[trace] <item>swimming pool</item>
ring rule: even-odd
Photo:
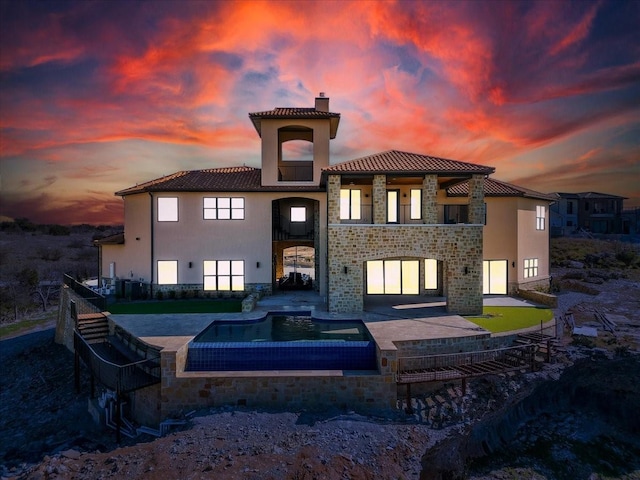
[[[189,344],[186,371],[242,371],[265,370],[377,370],[375,343],[363,322],[358,320],[344,321],[340,320],[320,321],[303,314],[271,314],[260,321],[214,321]]]

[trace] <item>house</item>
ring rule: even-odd
[[[337,134],[341,114],[329,111],[329,99],[320,93],[313,108],[281,108],[248,114],[262,143],[260,169],[244,166],[179,172],[115,192],[124,199],[125,233],[100,241],[100,269],[105,285],[147,288],[151,296],[180,291],[218,297],[243,296],[251,292],[272,293],[282,288],[315,288],[331,312],[360,312],[374,296],[444,296],[450,313],[475,314],[482,312],[483,294],[504,294],[549,283],[548,210],[553,197],[491,179],[494,167],[393,150],[331,165],[329,143]],[[284,262],[297,247],[307,252],[304,276]]]
[[[555,192],[556,201],[551,208],[551,221],[552,235],[557,236],[568,235],[578,230],[583,230],[598,234],[619,234],[624,233],[623,210],[623,202],[626,198],[620,196],[595,192],[567,193]]]

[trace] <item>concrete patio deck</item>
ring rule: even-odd
[[[413,297],[401,296],[370,301],[365,306],[366,310],[359,314],[337,314],[326,312],[324,299],[314,292],[301,291],[282,293],[262,298],[258,303],[255,310],[247,313],[165,314],[136,315],[126,314],[108,315],[113,322],[147,343],[161,347],[175,348],[185,344],[202,331],[215,320],[259,320],[270,312],[310,312],[312,317],[324,320],[359,319],[364,321],[380,347],[392,345],[394,341],[428,340],[440,338],[457,338],[475,336],[490,333],[458,315],[446,314],[444,298],[436,297]],[[484,305],[525,306],[536,306],[528,301],[511,297],[496,296],[484,298]]]

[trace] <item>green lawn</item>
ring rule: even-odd
[[[553,318],[553,311],[548,308],[526,307],[516,307],[484,306],[482,316],[465,316],[466,319],[493,333],[505,332],[535,326],[540,326],[541,321],[546,322]]]
[[[172,313],[218,313],[241,312],[242,308],[241,300],[195,300],[169,300],[146,302],[116,303],[108,306],[108,311],[114,314],[149,314]]]

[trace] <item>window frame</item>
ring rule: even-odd
[[[420,283],[420,259],[384,259],[367,261],[365,267],[367,274],[367,279],[365,287],[367,295],[419,295],[421,286]],[[407,273],[415,273],[416,287],[416,292],[409,291],[411,284]],[[396,280],[389,272],[397,273],[398,290],[394,290],[395,284],[387,282],[391,279]],[[372,273],[379,273],[381,276],[378,282],[374,284],[371,280]],[[371,287],[375,287],[379,290],[373,291]],[[408,271],[406,270],[414,270],[414,272]]]
[[[362,220],[362,190],[360,189],[341,188],[340,193],[339,214],[340,220]],[[347,211],[345,217],[343,205],[347,204]],[[348,198],[343,198],[343,192],[348,192]],[[353,197],[357,195],[357,198]],[[353,208],[357,206],[357,209]],[[357,212],[353,211],[357,210]]]
[[[157,269],[156,273],[157,281],[157,285],[178,285],[178,260],[157,260],[156,267]],[[161,264],[164,265],[175,264],[175,270],[173,274],[175,278],[175,282],[167,281],[161,281],[161,272],[164,270]],[[165,272],[162,274],[164,275],[167,273]]]
[[[203,197],[203,220],[245,220],[245,216],[246,204],[245,197],[230,197],[223,196],[219,197]],[[220,204],[220,200],[229,200],[229,205],[221,207]],[[228,217],[219,215],[221,211],[228,211]],[[234,206],[235,201],[241,201],[242,207]],[[213,205],[207,205],[207,203],[213,203]],[[236,215],[240,212],[239,216]]]
[[[391,224],[396,224],[400,223],[400,189],[386,189],[386,223]],[[396,218],[392,219],[392,214]],[[393,201],[395,205],[391,205]],[[392,198],[395,196],[395,199]]]
[[[203,291],[232,292],[244,292],[246,283],[245,260],[203,260]],[[234,269],[239,267],[242,273],[234,273]],[[226,288],[220,288],[222,279],[227,282],[222,285]],[[213,281],[213,288],[208,288],[208,283],[210,286]]]
[[[422,220],[422,189],[416,189],[412,188],[409,193],[410,201],[410,220]],[[415,193],[417,198],[414,198],[414,194]],[[414,215],[416,212],[417,216]]]
[[[291,206],[290,209],[290,221],[293,223],[306,223],[307,219],[307,210],[306,206],[301,206],[297,205],[299,206]],[[299,212],[300,211],[302,212],[304,217],[302,220],[298,219],[294,219],[294,209]]]
[[[160,196],[162,197],[157,197],[156,208],[157,206],[156,219],[159,222],[179,222],[179,198],[176,196],[166,197],[168,196]],[[167,201],[175,201],[175,205],[169,205]],[[166,211],[171,207],[171,212]]]
[[[546,210],[544,205],[536,205],[536,230],[541,231],[545,230],[546,228]]]
[[[528,278],[536,278],[539,274],[539,258],[530,258],[524,259],[523,270],[523,278],[527,279]]]

